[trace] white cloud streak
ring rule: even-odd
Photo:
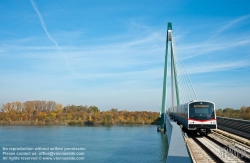
[[[216,51],[219,51],[228,49],[232,49],[236,47],[245,46],[250,44],[250,39],[248,38],[241,38],[233,41],[225,39],[220,41],[215,42],[214,40],[207,41],[199,43],[193,44],[195,43],[191,44],[182,45],[179,47],[177,47],[181,54],[185,54],[185,56],[183,56],[183,59],[188,59],[201,55],[209,53]]]
[[[54,43],[56,47],[60,52],[61,53],[62,53],[64,57],[68,67],[72,70],[67,58],[67,57],[60,47],[59,47],[57,42],[53,39],[48,31],[45,23],[41,14],[38,9],[37,5],[36,4],[33,0],[30,0],[30,1],[32,5],[32,6],[37,14],[41,23],[42,27],[44,30],[48,38]]]
[[[249,67],[250,65],[250,63],[248,61],[242,60],[240,61],[222,62],[215,62],[211,63],[209,62],[196,65],[192,65],[194,66],[188,68],[187,70],[189,74],[193,74],[204,73],[212,72],[225,71],[240,68],[245,67]]]
[[[223,26],[218,30],[217,31],[216,33],[220,33],[234,26],[238,23],[243,21],[249,18],[250,16],[250,15],[245,15],[247,16],[243,16],[239,18],[235,19],[231,21],[225,25]]]
[[[58,44],[52,37],[48,31],[45,23],[41,14],[38,9],[37,5],[36,4],[33,0],[30,0],[30,1],[32,5],[32,6],[37,14],[41,23],[41,25],[45,32],[47,36],[55,45],[58,51],[62,54],[63,54],[64,58],[66,62],[67,66],[72,73],[76,75],[80,75],[76,73],[75,73],[73,69],[72,69],[70,64],[69,63],[68,59],[66,55],[59,46]],[[84,77],[82,78],[87,78],[95,81],[97,80],[84,76],[86,77]]]

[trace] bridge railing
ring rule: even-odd
[[[221,117],[217,116],[217,124],[219,129],[221,129],[234,133],[234,134],[238,134],[246,137],[250,139],[250,121],[248,120],[237,119],[233,118]]]
[[[190,163],[191,161],[189,156],[184,138],[179,125],[177,125],[174,121],[170,119],[169,115],[166,112],[164,116],[165,118],[166,132],[168,139],[168,146],[169,146],[168,150],[167,163],[172,163],[181,162]]]
[[[173,125],[171,124],[169,115],[166,113],[165,114],[165,119],[166,125],[166,129],[168,140],[168,144],[170,144],[172,132]]]

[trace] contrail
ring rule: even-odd
[[[41,23],[42,27],[44,30],[49,39],[53,42],[58,50],[58,51],[62,52],[60,53],[63,54],[64,57],[67,65],[70,70],[74,75],[78,76],[80,75],[77,75],[71,67],[68,61],[67,57],[60,47],[59,47],[57,42],[53,39],[48,31],[45,23],[42,16],[37,7],[36,3],[32,0],[30,0],[31,3],[34,9],[38,16]],[[96,81],[95,79],[88,77],[84,76],[86,77],[81,76],[81,77]]]
[[[72,71],[73,71],[68,61],[67,57],[60,47],[59,47],[57,42],[53,39],[48,31],[45,23],[42,16],[41,15],[37,7],[35,2],[32,0],[30,0],[31,3],[34,9],[38,16],[41,23],[42,27],[44,30],[49,39],[54,43],[56,47],[63,55],[67,64],[68,68]]]

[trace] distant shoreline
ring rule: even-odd
[[[72,122],[74,123],[70,122],[62,122],[54,123],[38,122],[0,122],[0,126],[58,126],[56,125],[65,126],[136,126],[153,125],[159,125],[160,123],[159,121],[159,123],[157,122],[149,124],[145,124],[144,122],[144,124],[140,123],[134,124],[120,124],[122,123],[116,124],[103,124],[99,123],[97,124],[93,124],[78,122],[79,123]]]
[[[27,101],[23,103],[18,101],[14,102],[7,103],[2,106],[0,114],[0,125],[84,125],[88,126],[95,125],[142,125],[147,124],[147,125],[160,123],[159,112],[143,111],[131,111],[123,110],[119,111],[117,108],[113,108],[107,111],[101,111],[95,106],[86,106],[81,105],[79,106],[73,105],[69,105],[64,107],[62,104],[51,101],[45,101],[36,100],[32,101]]]

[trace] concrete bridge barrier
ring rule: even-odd
[[[179,126],[171,119],[170,119],[169,115],[165,113],[166,135],[167,134],[168,139],[168,143],[169,147],[168,152],[167,163],[190,163],[192,162],[187,149],[186,143],[185,143],[183,135]]]

